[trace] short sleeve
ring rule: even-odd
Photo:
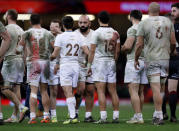
[[[0,21],[0,33],[2,33],[6,31],[6,29],[2,23]]]
[[[143,24],[144,22],[143,21],[139,23],[137,31],[137,36],[144,36],[144,28]]]
[[[92,44],[97,44],[98,38],[98,32],[94,31],[92,35],[91,45]]]
[[[54,46],[61,47],[61,43],[62,45],[61,40],[61,36],[60,35],[56,35],[58,36],[56,37]]]
[[[55,37],[50,31],[49,35],[49,39],[50,43],[55,41]]]
[[[127,37],[135,37],[136,35],[136,30],[133,28],[129,28],[127,32]]]

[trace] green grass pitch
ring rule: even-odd
[[[105,124],[100,124],[84,123],[83,120],[84,120],[85,108],[83,107],[80,108],[80,112],[79,119],[81,122],[77,124],[64,125],[62,124],[63,120],[65,120],[67,116],[67,108],[65,107],[57,107],[57,111],[58,121],[60,121],[56,124],[51,123],[47,124],[44,124],[40,123],[40,119],[39,119],[37,124],[29,125],[27,124],[28,120],[24,120],[23,122],[19,124],[20,123],[7,124],[0,126],[0,131],[132,131],[179,131],[179,123],[171,123],[168,121],[165,122],[165,125],[159,126],[152,125],[151,121],[154,108],[153,105],[149,104],[144,104],[143,114],[145,122],[144,124],[126,124],[126,120],[128,120],[133,115],[133,111],[131,106],[120,106],[120,123],[118,124],[111,124],[113,123]],[[3,112],[4,118],[7,118],[11,115],[12,111],[12,107],[7,106],[3,106]],[[97,120],[99,117],[99,108],[95,107],[93,111],[93,117]],[[111,122],[112,120],[112,107],[108,106],[107,110],[108,112],[108,121]],[[179,118],[179,109],[177,109],[177,115]]]

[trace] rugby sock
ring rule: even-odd
[[[175,91],[171,91],[173,92],[170,92],[169,97],[169,103],[171,115],[172,117],[176,117],[175,113],[176,111],[177,97],[177,93]]]
[[[19,108],[18,106],[20,113],[22,111],[25,106],[23,104],[19,104]]]
[[[0,115],[0,119],[3,119],[3,115],[1,111]]]
[[[160,119],[163,119],[163,115],[162,111],[156,111],[154,112],[155,116],[152,116]]]
[[[105,111],[100,111],[100,115],[102,120],[106,120],[107,118],[107,112]]]
[[[162,106],[162,110],[163,114],[164,114],[168,113],[166,111],[166,95],[164,95],[163,100]]]
[[[36,116],[35,112],[31,112],[30,114],[30,118],[31,120],[36,118]]]
[[[85,118],[87,118],[91,117],[92,113],[90,112],[85,112]]]
[[[44,118],[44,119],[49,118],[49,112],[43,112]]]
[[[143,117],[142,113],[136,113],[137,118],[142,119],[140,118],[144,118]]]
[[[75,113],[75,109],[76,101],[75,97],[71,97],[66,99],[69,113],[70,113],[70,118],[75,118],[76,114]]]
[[[17,115],[16,117],[13,113],[11,117],[12,119],[16,119],[17,117]]]
[[[51,110],[51,117],[56,117],[56,109],[52,109],[54,110]]]
[[[118,119],[119,117],[119,111],[113,111],[113,119]]]
[[[157,113],[156,112],[158,111],[154,111],[153,115],[153,119],[155,117],[157,117]]]
[[[75,111],[76,114],[79,114],[79,110],[77,108]]]

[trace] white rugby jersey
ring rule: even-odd
[[[116,32],[118,35],[117,31],[110,27],[100,27],[96,30],[95,30],[92,36],[92,44],[96,44],[95,59],[112,60],[114,60],[115,51],[116,47],[116,43],[113,42],[112,44],[110,41],[113,36],[113,32],[114,33]],[[117,40],[117,44],[119,41],[120,40]]]
[[[85,38],[83,39],[84,41],[84,45],[87,45],[90,50],[90,47],[92,39],[92,35],[94,31],[91,29],[90,28],[90,32],[85,36],[81,33],[79,29],[74,32],[79,33],[77,34],[82,36],[81,37]],[[82,64],[86,64],[86,54],[82,51],[84,50],[80,49],[79,54],[79,63]]]
[[[84,44],[83,36],[82,38],[78,33],[74,32],[65,32],[57,36],[55,42],[55,46],[57,46],[61,48],[60,51],[60,64],[65,64],[72,63],[76,62],[74,63],[79,63],[79,51],[80,49]]]

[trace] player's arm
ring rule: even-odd
[[[131,52],[133,45],[135,41],[135,37],[131,36],[127,38],[124,44],[121,49],[121,51],[128,53]]]
[[[117,61],[119,56],[120,50],[120,42],[117,42],[116,46],[115,55],[115,60]]]
[[[25,38],[26,40],[26,34],[27,36],[26,31],[22,36],[20,41],[19,42],[17,47],[16,48],[16,54],[18,54],[22,52],[23,52],[23,50],[26,45]]]
[[[137,70],[139,68],[136,66],[139,66],[139,64],[138,60],[140,55],[141,55],[144,45],[144,37],[143,36],[139,36],[138,35],[136,44],[135,57],[135,65],[134,65]]]
[[[81,47],[84,53],[88,56],[89,54],[89,49],[87,45],[85,45]]]
[[[174,52],[176,48],[176,41],[175,32],[171,32],[170,44],[171,54],[174,54]]]
[[[96,48],[96,44],[91,44],[90,49],[88,60],[88,62],[87,67],[90,68],[91,68],[92,63],[94,58]]]
[[[56,59],[60,52],[60,50],[61,48],[57,46],[55,46],[54,50],[51,56],[50,55],[50,60],[52,60]]]
[[[11,38],[8,32],[6,31],[4,31],[0,33],[0,35],[2,38],[3,39],[1,44],[0,51],[0,63],[2,60],[4,55],[8,49],[10,44]]]

